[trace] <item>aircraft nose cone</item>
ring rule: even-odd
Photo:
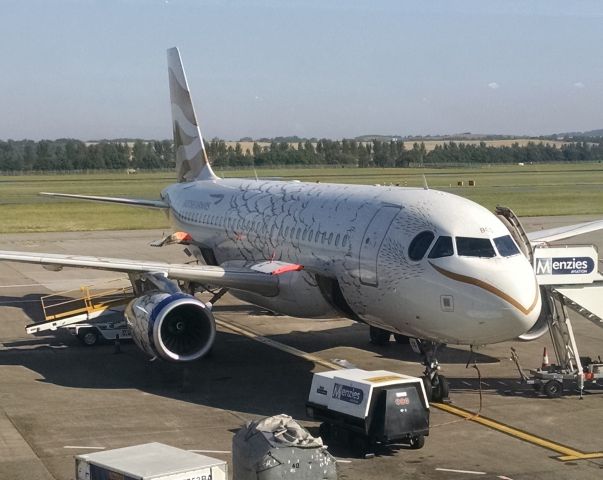
[[[541,300],[539,287],[533,270],[528,261],[524,258],[518,258],[517,261],[512,263],[500,276],[499,280],[494,282],[499,291],[498,296],[502,300],[506,319],[512,329],[515,336],[518,336],[530,330],[536,322],[540,314],[541,306]]]

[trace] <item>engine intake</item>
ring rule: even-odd
[[[216,330],[215,323],[212,313],[203,303],[192,296],[181,293],[172,294],[161,292],[149,292],[135,299],[127,306],[125,315],[131,330],[134,342],[148,355],[175,362],[188,362],[200,358],[209,352],[215,339]]]

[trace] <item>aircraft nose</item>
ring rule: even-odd
[[[529,331],[537,321],[541,311],[541,300],[539,287],[532,267],[525,257],[517,257],[516,259],[499,266],[499,273],[492,278],[492,288],[491,292],[494,296],[493,300],[498,303],[498,307],[502,308],[505,325],[504,329],[509,336],[507,339],[515,338]]]
[[[431,265],[445,276],[455,281],[456,295],[464,306],[463,315],[474,322],[467,322],[475,331],[466,333],[473,339],[475,344],[495,343],[513,339],[527,332],[536,322],[540,313],[541,305],[540,293],[533,269],[525,257],[519,257],[493,260],[459,259],[449,270],[442,266]]]

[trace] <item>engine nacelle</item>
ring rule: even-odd
[[[182,293],[167,293],[157,291],[146,293],[130,302],[126,309],[125,315],[131,331],[134,341],[138,347],[151,356],[174,362],[186,362],[195,360],[208,353],[214,342],[216,331],[215,323],[212,313],[203,303],[192,296]]]

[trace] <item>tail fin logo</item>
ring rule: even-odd
[[[204,144],[192,102],[188,85],[178,49],[172,48],[167,51],[169,82],[173,125],[174,145],[176,156],[176,166],[179,182],[213,179],[218,178],[212,170],[208,160]]]

